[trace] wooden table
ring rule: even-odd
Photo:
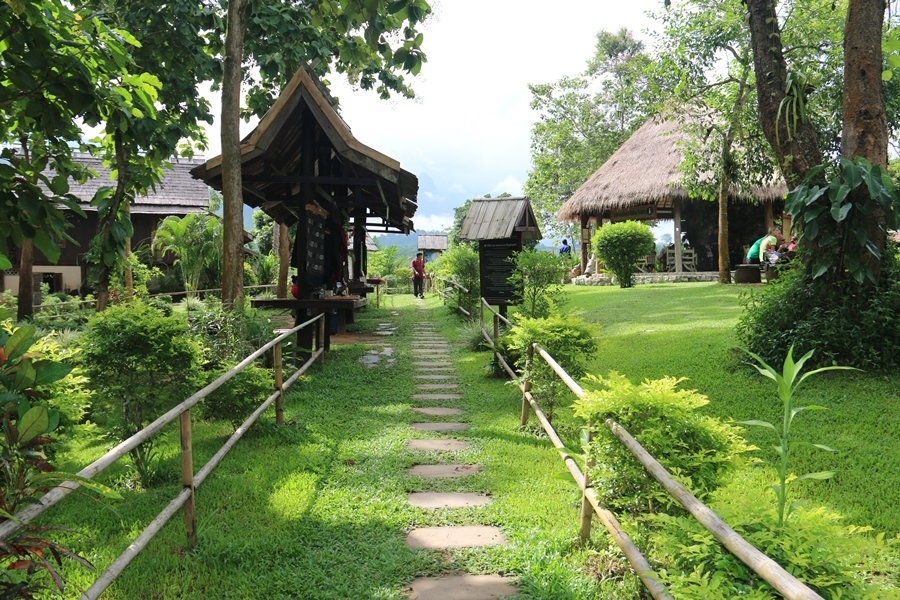
[[[251,299],[251,306],[259,308],[269,308],[291,310],[294,317],[294,327],[319,314],[325,314],[324,340],[323,344],[325,351],[330,350],[331,321],[333,311],[337,311],[337,333],[344,333],[346,329],[346,324],[354,321],[353,313],[367,304],[366,298],[350,295],[316,299],[276,298],[257,298]],[[313,328],[306,328],[297,333],[297,348],[313,348]]]

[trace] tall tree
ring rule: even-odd
[[[648,79],[646,67],[650,60],[644,51],[643,43],[635,38],[631,32],[624,28],[615,33],[599,31],[595,51],[583,74],[577,77],[566,77],[555,83],[528,85],[532,95],[531,107],[539,113],[538,121],[532,127],[532,166],[524,187],[546,234],[573,237],[571,229],[557,223],[556,214],[561,206],[647,117],[652,102],[653,87]]]

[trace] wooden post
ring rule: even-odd
[[[325,326],[326,318],[323,314],[321,319],[318,320],[317,325],[316,350],[324,348],[325,334]],[[319,363],[324,364],[325,353],[321,352],[319,359]]]
[[[493,342],[495,347],[497,347],[500,335],[500,317],[496,312],[493,316]]]
[[[588,215],[581,215],[579,235],[581,243],[581,272],[584,274],[589,257],[590,249],[590,237],[585,235],[585,230],[589,230],[590,221]]]
[[[184,487],[190,489],[190,496],[184,505],[184,520],[188,544],[192,548],[196,546],[196,524],[194,479],[192,459],[192,437],[190,408],[179,415],[180,429],[181,463],[182,481]]]
[[[682,236],[681,225],[681,205],[679,199],[675,199],[673,203],[674,233],[675,267],[674,271],[677,273],[681,273],[683,269],[682,258],[682,245],[681,240]]]
[[[282,343],[280,342],[274,346],[274,381],[275,389],[279,392],[276,401],[276,424],[284,424],[284,404],[283,373]]]
[[[530,411],[530,404],[527,398],[527,394],[530,393],[532,386],[530,379],[531,371],[533,365],[534,351],[533,344],[528,344],[526,351],[526,365],[525,369],[526,379],[523,385],[523,393],[520,426],[525,427],[528,422]]]
[[[581,517],[580,538],[582,545],[586,545],[590,539],[592,520],[594,512],[590,501],[588,497],[588,490],[592,484],[590,476],[590,469],[595,465],[589,448],[593,438],[593,424],[590,420],[587,425],[588,430],[585,467],[584,476],[584,486],[582,498]]]

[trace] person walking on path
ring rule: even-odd
[[[414,297],[424,298],[424,293],[425,263],[422,252],[418,252],[415,259],[411,261],[411,266],[413,282],[413,289]]]

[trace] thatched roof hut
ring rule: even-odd
[[[686,141],[686,135],[676,118],[653,117],[649,119],[585,182],[559,210],[557,216],[560,221],[578,222],[586,218],[622,220],[626,218],[639,220],[672,219],[675,200],[688,201],[693,199],[681,184],[683,176],[679,168],[684,157],[679,147]],[[734,190],[733,199],[749,201],[753,198],[760,200],[772,200],[782,198],[787,191],[783,183],[765,187],[752,187],[750,193]],[[617,210],[621,218],[616,219]]]

